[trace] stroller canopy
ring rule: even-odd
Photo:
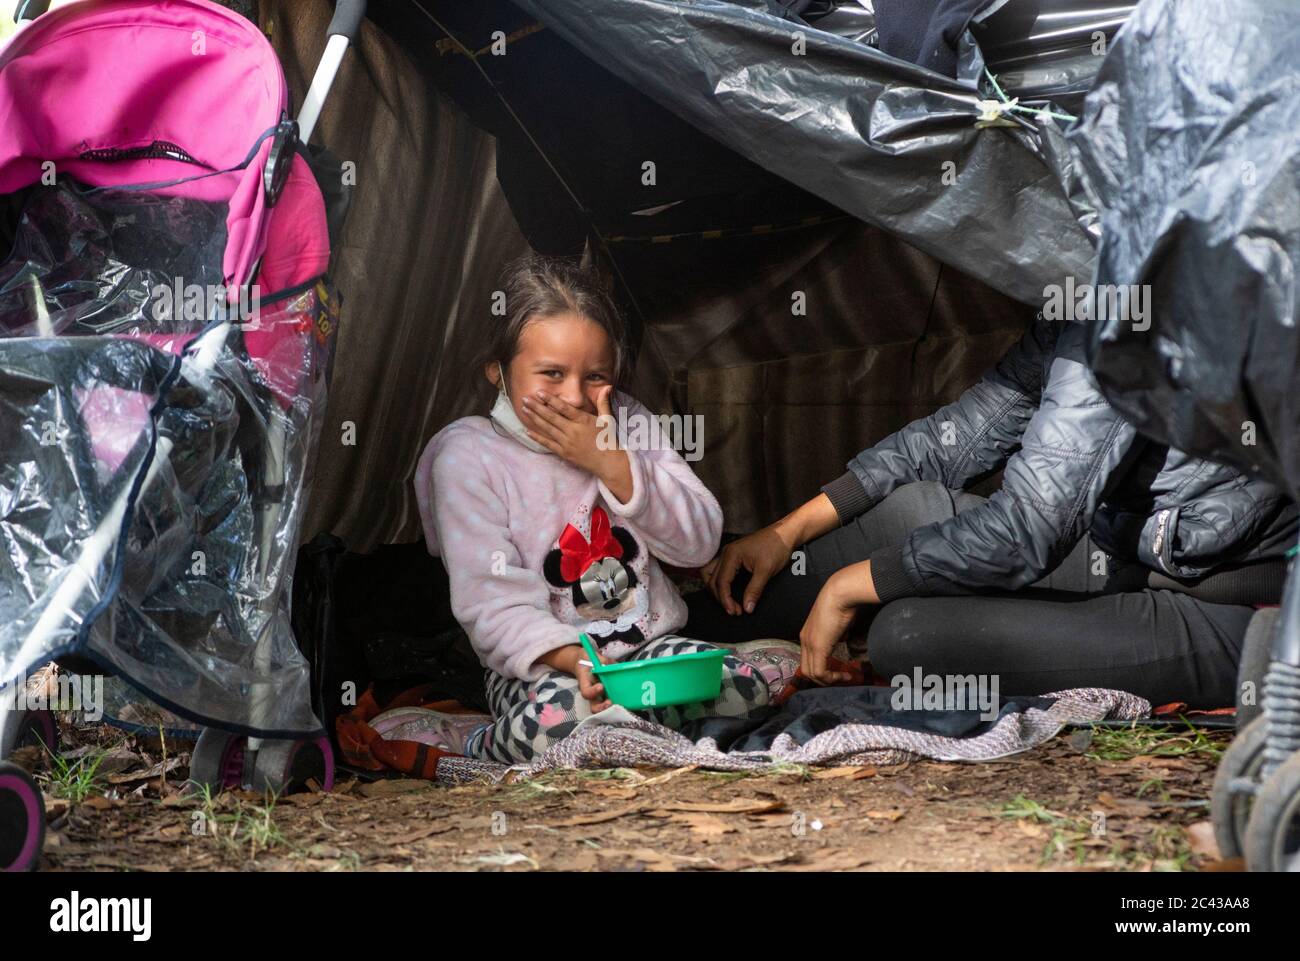
[[[11,193],[53,173],[96,186],[163,184],[152,192],[227,203],[227,244],[222,267],[227,286],[245,284],[268,248],[275,254],[260,265],[260,283],[267,292],[290,287],[323,273],[328,258],[323,205],[305,160],[295,155],[290,176],[275,217],[271,218],[261,180],[274,141],[267,134],[286,114],[289,99],[281,67],[271,47],[252,22],[207,0],[122,0],[105,4],[74,4],[53,10],[27,25],[0,52],[0,194]]]

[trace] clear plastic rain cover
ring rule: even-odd
[[[222,204],[122,190],[88,190],[66,182],[0,198],[16,216],[0,221],[0,253],[10,232],[13,246],[0,264],[0,684],[7,684],[55,657],[82,655],[166,707],[196,722],[271,737],[316,736],[322,729],[310,706],[309,668],[290,630],[289,589],[308,474],[322,413],[336,326],[335,299],[323,284],[262,299],[255,286],[230,299],[220,284],[226,212]]]

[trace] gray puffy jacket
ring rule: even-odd
[[[850,460],[847,473],[824,488],[844,523],[874,505],[900,485],[921,480],[937,481],[956,491],[1002,466],[1003,484],[986,503],[943,521],[915,529],[902,545],[876,551],[871,557],[873,579],[882,603],[899,596],[968,594],[991,590],[1014,590],[1033,583],[1056,568],[1086,531],[1105,552],[1176,578],[1196,578],[1220,565],[1280,556],[1296,541],[1297,510],[1278,489],[1261,479],[1144,439],[1105,400],[1085,361],[1083,325],[1067,321],[1040,321],[989,372],[955,402],[907,426]]]

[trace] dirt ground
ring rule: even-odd
[[[595,770],[557,773],[527,782],[446,787],[410,780],[363,782],[345,777],[332,793],[304,793],[273,800],[240,791],[206,798],[185,792],[185,741],[169,745],[102,727],[66,730],[61,760],[29,756],[23,761],[42,775],[50,817],[43,862],[46,870],[273,870],[280,871],[399,870],[512,871],[551,870],[717,871],[722,870],[1210,870],[1236,867],[1216,859],[1209,822],[1208,797],[1218,756],[1229,740],[1226,732],[1197,732],[1180,723],[1163,730],[1097,728],[1066,731],[1033,753],[981,765],[927,762],[880,768],[791,769],[758,777],[691,770]]]

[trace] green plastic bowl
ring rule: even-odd
[[[640,710],[713,700],[719,695],[722,681],[722,661],[728,652],[723,649],[692,652],[651,659],[602,665],[594,668],[593,673],[604,686],[606,695],[611,702],[632,710]]]

